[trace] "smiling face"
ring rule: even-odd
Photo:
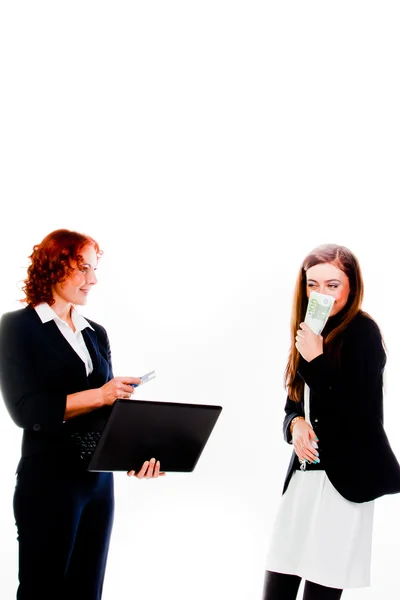
[[[81,252],[82,260],[79,264],[75,262],[71,262],[72,271],[68,277],[62,282],[56,283],[53,287],[53,297],[57,304],[59,302],[78,305],[82,305],[86,304],[88,295],[93,285],[97,283],[95,272],[98,260],[96,252],[92,245],[86,245]]]
[[[335,302],[332,309],[330,316],[334,315],[344,308],[348,300],[350,292],[350,285],[348,277],[339,267],[332,263],[321,263],[311,267],[306,271],[307,291],[307,298],[312,290],[320,293],[329,295],[335,298]]]

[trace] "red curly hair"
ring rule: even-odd
[[[27,271],[27,277],[24,281],[25,286],[21,289],[25,294],[25,298],[20,301],[33,308],[42,302],[46,302],[51,306],[54,302],[52,290],[54,285],[65,280],[73,269],[71,262],[80,263],[82,259],[81,251],[88,245],[93,246],[99,259],[102,254],[99,245],[94,239],[87,235],[65,229],[60,229],[52,232],[45,237],[40,244],[34,246],[32,253],[29,257],[31,263]]]

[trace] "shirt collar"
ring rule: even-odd
[[[34,308],[43,324],[52,320],[57,321],[61,323],[66,324],[55,312],[49,305],[49,304],[44,302],[34,307]],[[83,330],[88,327],[94,330],[88,321],[79,313],[78,313],[74,307],[72,307],[71,314],[72,320],[76,329],[76,332],[79,332]]]

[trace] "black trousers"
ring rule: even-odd
[[[301,582],[301,578],[296,576],[266,571],[263,600],[296,600],[299,587]],[[343,590],[334,588],[326,587],[312,582],[306,581],[304,587],[303,600],[340,600]]]
[[[113,474],[109,473],[90,473],[76,465],[58,463],[47,457],[29,457],[21,460],[17,473],[17,480],[14,497],[14,513],[18,532],[19,552],[19,585],[17,593],[17,600],[101,600],[102,590],[114,512]]]

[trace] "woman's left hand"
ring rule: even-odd
[[[300,324],[300,328],[297,332],[295,346],[305,360],[309,362],[321,354],[323,354],[323,337],[314,333],[311,328],[304,322]]]
[[[149,461],[145,461],[140,471],[136,473],[133,469],[126,474],[129,476],[134,476],[140,479],[152,479],[157,478],[160,476],[165,476],[165,472],[160,472],[160,462],[153,458]]]

